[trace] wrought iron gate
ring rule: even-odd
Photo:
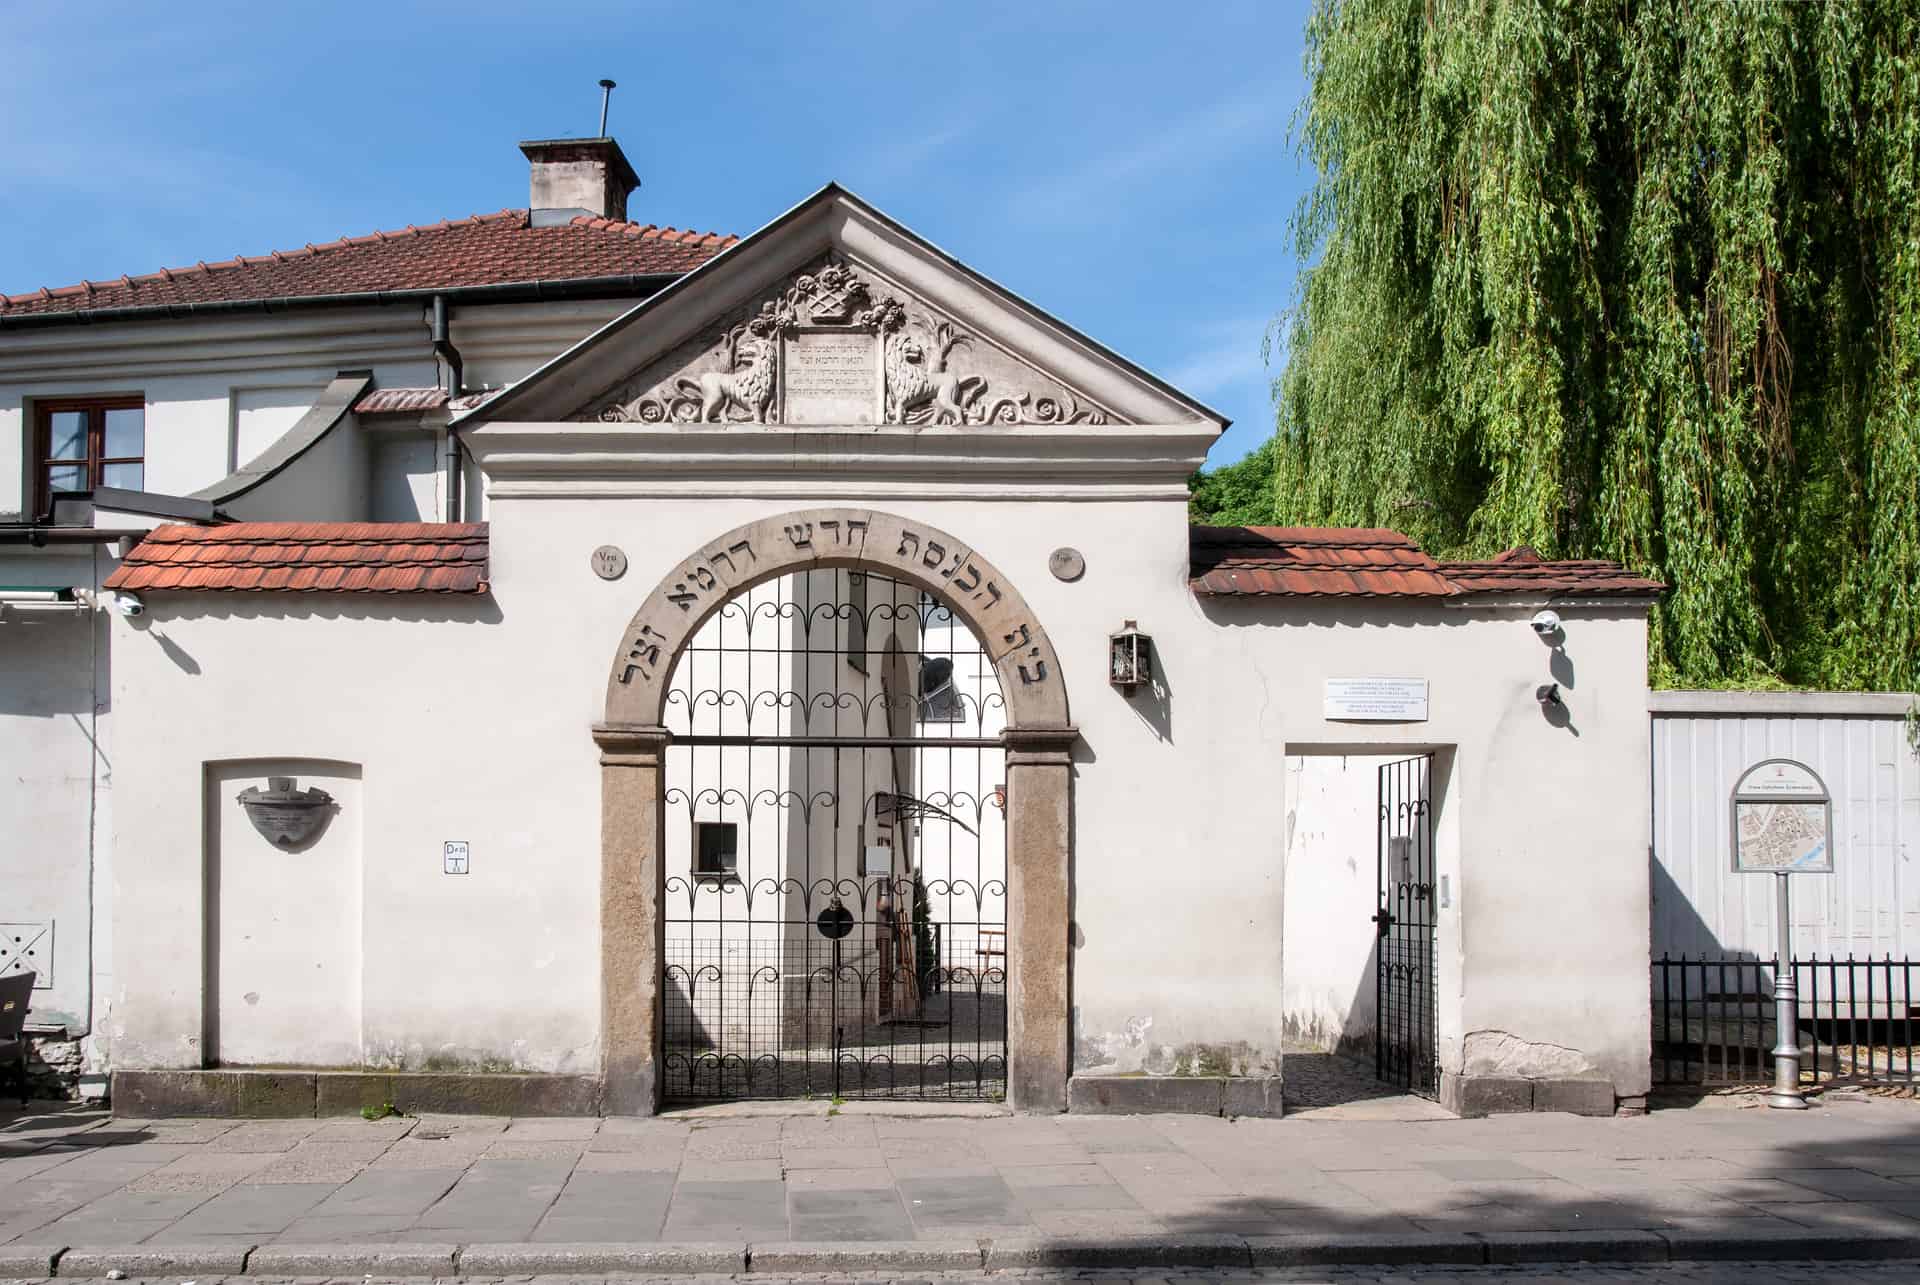
[[[990,661],[948,606],[908,585],[854,570],[815,570],[782,577],[734,597],[702,628],[677,663],[669,693],[664,941],[664,1093],[670,1100],[809,1096],[1001,1099],[1006,1085],[1006,895],[1002,700]]]
[[[1435,890],[1430,795],[1432,755],[1423,755],[1382,765],[1378,770],[1377,907],[1373,918],[1376,931],[1376,1078],[1428,1097],[1437,1095]]]

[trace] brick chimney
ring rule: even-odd
[[[518,145],[531,164],[530,189],[531,224],[535,227],[561,225],[580,215],[626,220],[628,195],[641,183],[616,141],[610,137],[593,138],[525,141]]]

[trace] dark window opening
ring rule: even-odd
[[[33,448],[33,508],[38,515],[50,515],[55,498],[104,486],[136,490],[144,489],[144,400],[136,397],[81,400],[71,399],[46,400],[36,403]]]
[[[919,679],[919,714],[921,722],[934,723],[950,723],[964,721],[963,702],[953,683],[954,663],[950,657],[924,657],[920,658]]]
[[[737,872],[737,824],[730,822],[702,822],[697,824],[695,874],[731,877]]]

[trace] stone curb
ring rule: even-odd
[[[184,1244],[173,1246],[130,1246],[118,1248],[70,1248],[60,1254],[55,1265],[56,1274],[83,1277],[105,1277],[110,1270],[120,1269],[129,1277],[208,1275],[230,1275],[242,1272],[249,1252],[248,1245],[199,1245]]]
[[[69,1249],[21,1244],[0,1247],[0,1279],[103,1277],[114,1268],[132,1277],[230,1276],[333,1277],[567,1276],[982,1271],[1041,1268],[1227,1268],[1359,1265],[1463,1265],[1585,1262],[1920,1260],[1920,1233],[1811,1227],[1734,1232],[1671,1229],[1455,1233],[1296,1234],[1273,1236],[1008,1237],[990,1241],[691,1243],[556,1243],[297,1245],[196,1245]]]
[[[349,1275],[438,1277],[455,1275],[457,1246],[450,1244],[428,1244],[385,1243],[358,1245],[269,1245],[256,1248],[247,1257],[245,1269],[248,1275],[287,1276],[345,1276]]]
[[[1252,1263],[1247,1239],[1233,1235],[1188,1234],[1132,1237],[1028,1237],[993,1239],[985,1255],[986,1271],[1020,1268],[1074,1267],[1248,1267]]]
[[[1443,1264],[1450,1265],[1481,1265],[1487,1261],[1485,1243],[1465,1233],[1375,1233],[1323,1234],[1311,1233],[1247,1238],[1253,1267],[1378,1264],[1385,1265]]]
[[[782,1242],[756,1243],[748,1246],[747,1265],[749,1271],[793,1273],[892,1271],[981,1271],[984,1257],[980,1241],[901,1241],[897,1242]]]
[[[470,1245],[459,1250],[457,1261],[459,1274],[498,1275],[733,1274],[747,1270],[747,1246],[736,1243],[497,1243]]]
[[[53,1275],[53,1263],[63,1250],[60,1246],[38,1245],[12,1245],[0,1247],[0,1279],[40,1278]]]
[[[1474,1233],[1486,1246],[1487,1262],[1494,1264],[1590,1262],[1664,1262],[1669,1260],[1669,1246],[1657,1232],[1639,1230],[1596,1230],[1585,1231],[1524,1231]]]
[[[1657,1233],[1667,1244],[1670,1261],[1764,1261],[1920,1258],[1920,1228],[1910,1235],[1864,1229],[1808,1228],[1739,1232],[1665,1230]]]

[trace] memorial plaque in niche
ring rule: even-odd
[[[331,794],[316,787],[300,790],[294,777],[269,777],[265,790],[254,784],[236,797],[255,829],[264,837],[281,848],[292,848],[302,845],[322,831],[336,808]]]
[[[877,336],[865,331],[802,328],[784,334],[781,367],[784,422],[791,425],[875,424],[878,419],[880,391],[879,345]]]

